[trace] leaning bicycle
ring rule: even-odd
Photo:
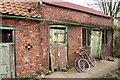
[[[96,65],[96,61],[94,57],[90,55],[89,50],[83,48],[78,51],[76,51],[77,55],[76,59],[74,61],[74,66],[77,71],[79,72],[83,71],[81,72],[85,72],[89,71],[91,66],[95,67]]]

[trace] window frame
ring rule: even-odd
[[[82,47],[90,47],[90,43],[91,43],[91,29],[88,28],[82,28]],[[83,29],[85,30],[85,34],[83,34],[84,33],[83,31]],[[90,31],[90,35],[89,35],[89,31]],[[84,40],[84,38],[86,39]],[[84,37],[85,36],[85,37]],[[88,37],[89,36],[89,37]],[[90,39],[89,39],[90,38]],[[89,40],[90,40],[90,41]],[[85,42],[85,43],[84,42]]]
[[[14,27],[10,27],[0,26],[0,31],[2,38],[3,36],[2,31],[5,30],[7,30],[11,32],[11,40],[13,41],[6,41],[4,42],[2,39],[1,37],[0,43],[12,43],[16,42],[13,40],[15,40],[14,35],[15,35],[14,31],[15,33],[15,28]]]
[[[108,30],[102,30],[102,45],[107,45],[108,43]]]

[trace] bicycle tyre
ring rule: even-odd
[[[77,59],[75,59],[74,63],[74,67],[78,72],[82,72],[81,71],[78,65],[78,59],[79,61],[78,57]]]
[[[80,59],[79,61],[78,59],[78,64],[79,68],[82,72],[86,72],[90,70],[90,66],[89,62],[85,59]]]
[[[90,64],[94,67],[96,66],[96,60],[93,56],[89,55],[88,59]]]

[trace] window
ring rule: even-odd
[[[56,30],[56,32],[54,34],[56,38],[57,39],[53,42],[58,43],[65,43],[66,33],[65,35],[65,30]]]
[[[102,32],[102,44],[104,44],[104,29]]]
[[[102,33],[102,44],[107,44],[108,42],[108,31],[107,30],[103,30]]]
[[[82,43],[83,47],[86,47],[90,46],[91,34],[91,30],[86,28],[82,28]]]
[[[0,29],[0,33],[1,31],[0,36],[0,40],[1,38],[0,42],[7,43],[8,42],[12,42],[13,41],[12,36],[12,30]]]
[[[108,31],[106,29],[105,34],[105,44],[109,43],[108,42]]]

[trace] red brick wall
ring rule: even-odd
[[[73,63],[76,56],[75,51],[80,48],[78,47],[81,47],[81,38],[82,40],[81,35],[82,35],[81,32],[81,27],[77,26],[68,26],[68,60],[69,66],[72,66],[72,62]]]
[[[108,44],[102,45],[102,51],[101,52],[103,57],[105,57],[111,55],[112,49],[112,34],[111,30],[109,31],[108,32]]]
[[[78,11],[73,10],[59,7],[47,5],[44,4],[40,6],[42,7],[40,8],[42,17],[46,19],[55,20],[66,21],[70,22],[74,22],[82,24],[88,24],[92,26],[93,27],[92,25],[97,26],[99,26],[97,27],[101,26],[101,28],[107,28],[107,26],[111,26],[111,19],[101,17],[90,14],[85,13]]]
[[[2,25],[4,26],[15,27],[15,48],[16,50],[15,54],[16,52],[15,58],[16,56],[16,75],[18,76],[27,75],[27,74],[35,72],[44,67],[44,68],[48,68],[48,57],[47,40],[47,31],[48,31],[46,27],[46,26],[41,23],[35,22],[37,21],[33,21],[27,20],[29,21],[24,20],[12,19],[3,19],[2,21]],[[29,50],[25,47],[29,44],[34,48],[32,48]]]

